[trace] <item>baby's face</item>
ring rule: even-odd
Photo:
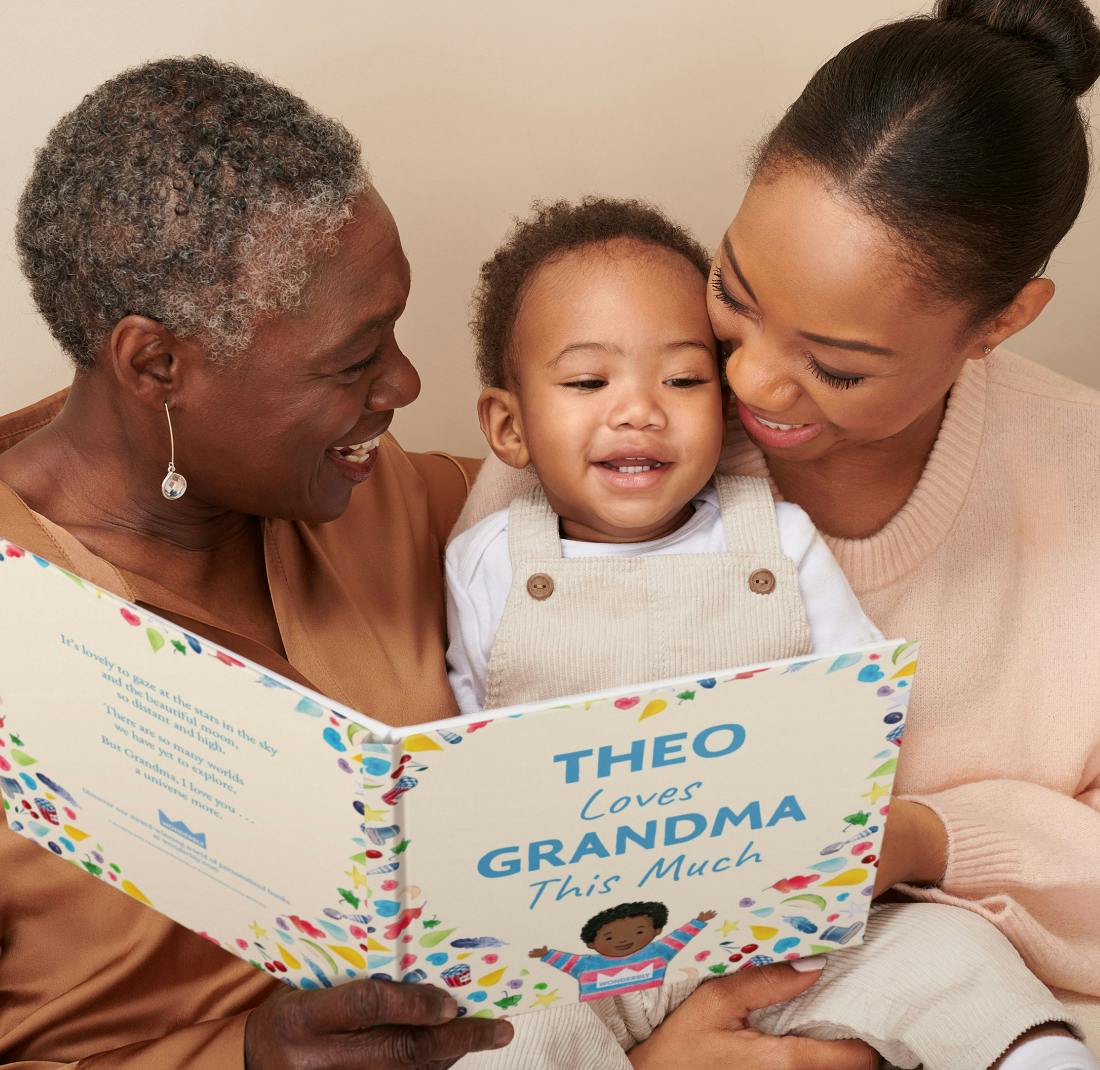
[[[690,501],[711,477],[718,460],[724,432],[724,404],[713,337],[706,310],[706,282],[688,260],[668,250],[620,238],[609,245],[583,248],[537,270],[523,298],[512,336],[520,433],[553,508],[563,519],[563,534],[576,539],[625,542],[650,540],[677,528],[690,513]]]

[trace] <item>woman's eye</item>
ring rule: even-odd
[[[811,374],[819,381],[833,388],[843,390],[851,388],[864,380],[867,376],[856,374],[842,373],[831,370],[820,364],[812,354],[806,353],[807,367]]]
[[[684,376],[665,380],[666,385],[681,389],[689,388],[710,382],[711,380],[707,378],[703,378]]]
[[[343,369],[340,375],[354,378],[360,375],[370,367],[377,362],[381,354],[381,346],[372,353],[372,354],[360,361]]]
[[[575,380],[561,384],[567,387],[583,391],[592,391],[606,385],[606,380],[595,378],[587,378],[589,379]]]
[[[732,296],[725,288],[723,284],[723,279],[720,267],[715,266],[711,282],[711,288],[720,301],[733,311],[741,315],[751,315],[752,311],[749,307]]]

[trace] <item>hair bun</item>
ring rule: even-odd
[[[1027,42],[1056,67],[1060,78],[1076,97],[1087,92],[1100,76],[1100,33],[1093,15],[1082,0],[937,0],[934,13],[939,20],[964,20],[981,23],[995,32]]]

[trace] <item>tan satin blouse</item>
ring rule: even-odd
[[[176,595],[149,578],[122,571],[90,552],[65,531],[31,511],[6,484],[0,483],[0,536],[7,538],[258,662],[391,724],[419,722],[456,713],[446,676],[441,547],[464,501],[476,464],[440,454],[407,454],[387,435],[372,477],[355,491],[346,514],[330,524],[310,526],[275,519],[263,522],[267,575],[286,657],[233,631],[203,610],[202,590]],[[13,833],[0,820],[0,1069],[34,1070],[59,1067],[217,1070],[242,1067],[245,1013],[273,991],[276,983],[243,962]],[[0,452],[50,421],[64,403],[64,392],[0,419]],[[0,702],[3,694],[3,655],[0,651]]]

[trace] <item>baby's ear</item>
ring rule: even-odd
[[[526,445],[518,399],[514,393],[503,388],[488,387],[480,395],[477,406],[479,420],[482,431],[492,451],[499,459],[513,468],[522,469],[530,465],[530,455]]]

